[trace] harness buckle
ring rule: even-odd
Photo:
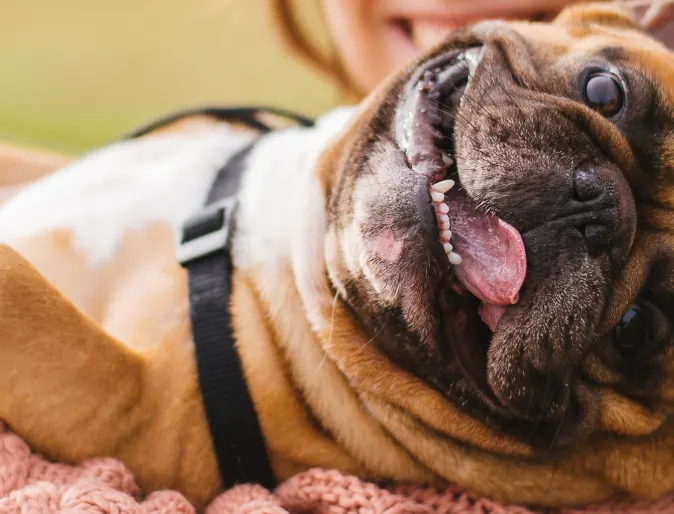
[[[190,216],[183,225],[181,238],[176,249],[176,258],[181,266],[186,267],[192,262],[217,252],[226,252],[229,246],[232,229],[233,214],[237,204],[236,198],[230,198],[207,205],[194,215]]]

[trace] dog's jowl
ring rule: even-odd
[[[212,498],[222,485],[195,366],[186,271],[176,261],[176,238],[182,223],[201,207],[221,164],[255,141],[243,164],[231,241],[233,287],[229,304],[237,350],[273,472],[278,481],[313,466],[335,468],[367,478],[407,481],[446,480],[501,500],[537,505],[579,505],[624,493],[652,497],[674,489],[674,372],[671,343],[674,318],[674,54],[617,6],[598,4],[567,8],[552,24],[484,22],[456,31],[439,47],[388,80],[356,108],[338,109],[321,117],[313,128],[286,128],[262,136],[221,122],[190,131],[180,125],[108,146],[30,184],[0,207],[0,317],[0,419],[49,457],[70,462],[107,454],[124,460],[147,491],[175,486],[200,505]]]

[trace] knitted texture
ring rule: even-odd
[[[26,443],[0,423],[0,514],[197,514],[194,508],[179,492],[160,490],[143,499],[132,475],[120,462],[109,458],[95,459],[73,466],[49,462],[32,452]],[[505,506],[452,487],[440,489],[425,487],[400,486],[387,489],[335,471],[315,469],[298,475],[283,483],[273,493],[257,485],[240,485],[220,494],[206,510],[205,514],[531,514],[539,512],[516,506]],[[674,512],[674,495],[655,501],[617,501],[580,509],[567,509],[555,512],[561,514],[652,514]]]

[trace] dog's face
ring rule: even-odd
[[[601,391],[611,389],[648,409],[666,409],[671,338],[674,315],[674,55],[639,30],[628,17],[612,7],[569,8],[551,25],[486,22],[463,30],[382,87],[360,112],[360,121],[345,138],[346,157],[328,179],[328,233],[326,245],[328,273],[335,292],[376,348],[399,366],[415,374],[487,426],[510,435],[545,453],[577,443],[598,427]]]

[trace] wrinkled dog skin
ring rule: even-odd
[[[447,480],[503,501],[551,506],[584,504],[623,493],[654,497],[674,489],[674,427],[668,417],[674,405],[672,333],[674,309],[674,55],[636,22],[632,13],[610,4],[569,7],[552,24],[483,22],[452,33],[442,45],[384,83],[356,109],[327,114],[314,129],[290,129],[262,138],[246,165],[233,246],[235,270],[231,307],[237,345],[275,473],[280,480],[312,466],[333,467],[368,478],[419,481]],[[201,505],[221,489],[193,363],[185,273],[174,261],[175,224],[199,206],[215,168],[252,136],[230,129],[228,142],[212,127],[174,140],[171,131],[105,149],[49,177],[59,194],[37,182],[0,209],[0,240],[6,242],[0,300],[5,336],[0,343],[0,417],[48,457],[72,461],[103,454],[120,458],[135,471],[145,491],[175,486]],[[121,169],[128,170],[128,187],[102,188],[109,169],[121,184]],[[86,214],[82,201],[96,212],[135,212],[135,218]],[[49,220],[25,214],[39,206],[50,211]],[[150,195],[161,179],[165,202]]]
[[[456,162],[447,175],[459,183],[445,200],[450,215],[467,200],[517,229],[526,249],[526,276],[516,303],[505,310],[493,335],[479,331],[478,303],[488,291],[466,296],[454,287],[460,266],[452,266],[438,247],[439,233],[428,210],[432,171],[411,173],[410,158],[396,141],[396,110],[401,96],[413,93],[405,81],[413,80],[416,67],[389,90],[361,131],[331,195],[329,229],[335,237],[335,259],[328,268],[335,284],[381,350],[404,367],[425,379],[488,425],[546,452],[578,442],[597,426],[600,399],[596,385],[609,385],[653,408],[660,401],[659,385],[664,377],[662,357],[669,344],[666,289],[654,294],[655,285],[661,290],[670,252],[650,240],[670,237],[665,227],[651,226],[638,232],[638,210],[662,213],[669,203],[667,150],[671,120],[670,99],[655,87],[664,64],[640,49],[616,45],[605,32],[620,31],[611,25],[567,27],[564,20],[573,19],[573,10],[562,16],[555,27],[486,23],[459,34],[417,66],[458,49],[481,47],[480,62],[472,72],[458,109],[442,96],[436,108],[442,114],[453,108],[449,132],[451,153]],[[603,115],[584,98],[593,80],[621,95],[619,112]],[[644,333],[623,349],[615,336],[616,326],[629,309],[639,310],[632,325],[645,324]],[[451,240],[458,254],[491,250],[484,245],[470,246],[464,239],[479,237],[478,230],[452,220]],[[514,244],[509,237],[499,237],[502,245]],[[348,262],[352,255],[361,255],[360,263]],[[663,61],[671,57],[660,50]]]

